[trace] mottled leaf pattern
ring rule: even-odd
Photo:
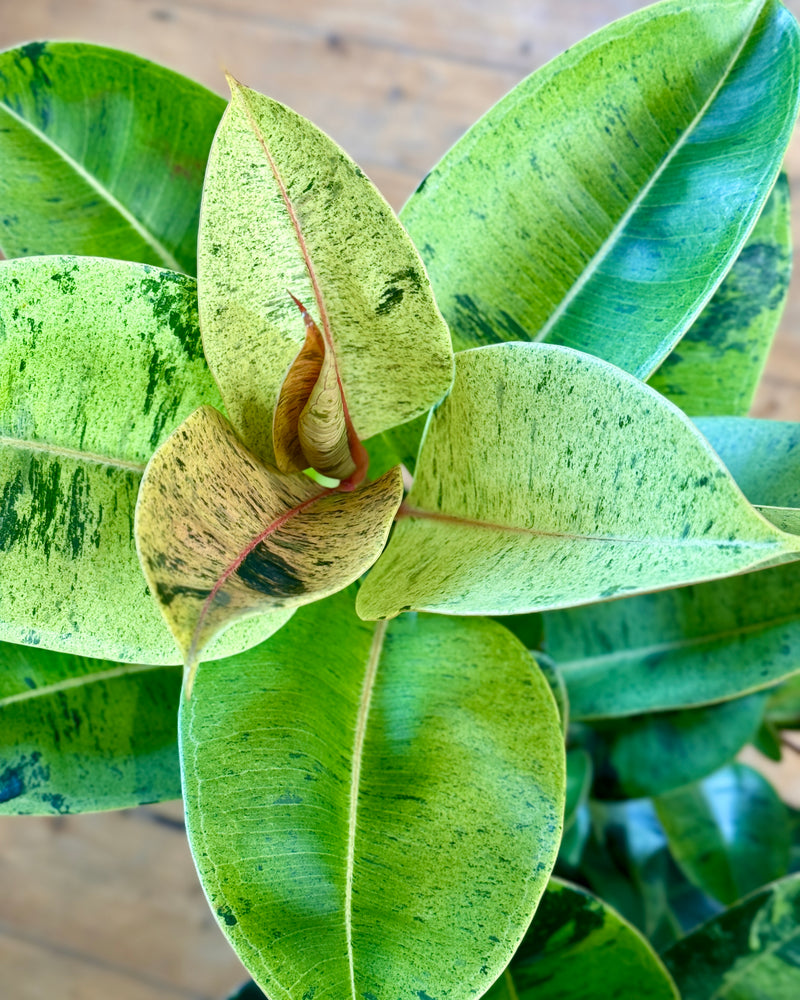
[[[0,645],[0,814],[60,814],[124,808],[181,796],[176,719],[181,679],[180,667],[127,664],[70,655],[27,646],[4,643]]]
[[[332,140],[291,110],[231,80],[232,99],[212,148],[204,193],[198,257],[201,326],[207,358],[220,386],[231,421],[246,444],[262,458],[273,463],[272,424],[279,390],[305,339],[305,328],[291,297],[304,303],[332,353],[356,435],[366,439],[429,409],[447,391],[452,377],[452,357],[447,329],[435,305],[422,261],[388,206],[363,173]]]
[[[532,925],[506,971],[486,995],[487,1000],[631,1000],[635,996],[650,1000],[679,1000],[676,988],[664,966],[645,938],[607,904],[582,888],[554,878],[543,896]]]
[[[224,932],[267,997],[307,997],[420,996],[479,996],[502,971],[522,937],[545,886],[557,852],[564,799],[563,742],[555,703],[528,651],[509,632],[490,620],[415,616],[379,626],[360,622],[352,611],[352,590],[299,610],[287,626],[265,644],[241,656],[199,668],[193,697],[181,707],[180,740],[189,836],[201,879]]]
[[[649,380],[649,384],[692,416],[745,415],[749,409],[786,301],[792,262],[792,246],[788,178],[781,174],[753,230],[730,271],[704,310],[676,347]]]
[[[700,888],[722,903],[730,905],[761,886],[785,875],[789,867],[790,833],[787,809],[767,781],[757,771],[735,762],[698,783],[672,791],[656,799],[656,810],[667,837],[671,852],[689,879]]]
[[[136,541],[144,573],[190,669],[213,636],[235,621],[269,609],[290,609],[329,595],[353,582],[374,562],[383,547],[402,495],[402,479],[398,468],[355,493],[331,492],[303,475],[282,475],[264,465],[240,442],[228,421],[215,409],[206,405],[190,416],[152,457],[142,481],[136,512]]]
[[[655,589],[738,572],[778,559],[796,558],[798,540],[778,532],[752,510],[722,465],[689,420],[641,382],[595,358],[553,345],[505,344],[459,353],[454,389],[432,415],[421,450],[414,483],[392,539],[359,593],[358,610],[365,618],[388,618],[410,608],[457,614],[509,614],[585,603],[633,591]]]
[[[34,42],[0,54],[0,249],[8,257],[42,254],[82,254],[133,260],[194,273],[200,197],[207,155],[226,102],[195,82],[133,54],[80,42]]]
[[[800,875],[795,874],[761,889],[675,944],[664,955],[665,962],[677,983],[683,1000],[742,1000],[752,998],[775,1000],[795,1000],[800,990]]]
[[[769,686],[800,669],[800,563],[688,587],[549,613],[545,616],[548,653],[554,657],[567,685],[573,719],[615,717],[721,701]]]
[[[203,358],[198,329],[194,280],[145,265],[87,258],[40,257],[0,263],[0,562],[3,584],[0,593],[0,639],[134,663],[176,663],[180,658],[143,581],[135,552],[133,532],[134,508],[142,472],[152,452],[190,412],[203,403],[219,404],[219,396]],[[216,656],[234,652],[269,635],[284,618],[251,623],[217,648]]]
[[[503,341],[534,340],[561,344],[592,353],[644,378],[652,373],[696,317],[739,252],[775,181],[797,111],[800,43],[796,23],[776,0],[711,0],[698,5],[671,0],[637,12],[590,36],[525,80],[471,128],[432,171],[402,211],[401,218],[421,252],[457,350]]]
[[[741,748],[753,738],[760,725],[767,696],[765,691],[704,708],[657,713],[624,720],[595,724],[595,735],[601,737],[605,744],[603,749],[597,748],[595,794],[607,798],[656,796],[699,780],[731,761]]]

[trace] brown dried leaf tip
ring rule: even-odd
[[[352,490],[365,480],[369,457],[352,425],[331,339],[322,334],[308,311],[297,298],[289,293],[303,316],[306,332],[305,341],[287,374],[281,387],[273,419],[273,445],[278,469],[283,472],[297,472],[310,468],[327,477],[340,480],[340,489]]]

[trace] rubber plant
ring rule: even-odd
[[[77,43],[31,43],[0,55],[0,554],[0,813],[49,814],[129,807],[184,795],[188,835],[202,884],[222,929],[254,979],[239,996],[289,1000],[600,997],[795,997],[800,994],[800,880],[796,817],[758,773],[733,759],[749,741],[775,756],[781,730],[800,724],[800,426],[746,416],[785,298],[791,258],[788,187],[779,170],[799,106],[800,33],[777,0],[664,1],[601,30],[522,82],[459,141],[420,185],[397,219],[364,174],[332,140],[291,110],[231,79],[230,104],[170,71],[129,54]]]

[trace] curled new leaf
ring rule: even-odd
[[[363,481],[366,474],[369,458],[356,433],[350,418],[332,345],[322,334],[305,307],[292,296],[300,310],[306,327],[306,340],[283,383],[273,418],[273,444],[278,468],[284,472],[294,472],[312,468],[323,475],[345,481],[350,488]]]
[[[211,638],[234,621],[268,609],[296,607],[340,590],[368,569],[382,549],[403,493],[399,467],[355,493],[334,493],[301,475],[285,475],[269,469],[244,447],[225,418],[213,408],[205,405],[189,417],[153,456],[143,478],[136,511],[136,537],[140,559],[149,584],[190,668]]]

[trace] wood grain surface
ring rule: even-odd
[[[424,174],[465,129],[521,78],[588,33],[644,5],[634,0],[347,0],[0,0],[0,48],[43,38],[84,39],[129,49],[168,65],[224,94],[223,68],[255,88],[290,105],[325,129],[356,158],[397,209]],[[196,879],[183,832],[179,803],[115,814],[56,818],[0,818],[0,998],[11,1000],[219,1000],[243,978],[243,971],[215,926]],[[800,421],[800,283],[795,286],[754,410],[756,415]],[[796,136],[786,160],[795,197],[795,233],[800,235],[800,136]],[[800,16],[800,0],[791,0],[785,5]]]

